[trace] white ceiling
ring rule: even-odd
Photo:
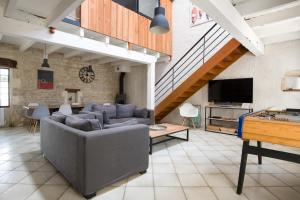
[[[61,2],[63,0],[20,0],[18,1],[17,2],[16,9],[30,13],[34,15],[41,16],[46,18],[49,17],[58,6]]]
[[[300,0],[231,0],[231,2],[237,10],[244,18],[254,31],[260,38],[264,44],[269,44],[298,39],[300,39]]]

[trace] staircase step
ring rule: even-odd
[[[194,94],[205,85],[209,82],[208,81],[213,79],[243,55],[248,51],[234,39],[232,39],[225,45],[201,67],[191,75],[190,74],[190,78],[180,84],[185,84],[181,87],[181,91],[174,89],[176,90],[172,92],[179,92],[180,96],[175,95],[171,96],[165,99],[163,103],[158,104],[158,109],[156,109],[161,111],[154,114],[156,119],[156,120],[160,120],[167,116],[170,112],[176,108]],[[221,60],[219,63],[215,63],[212,59],[216,59]],[[182,88],[186,88],[186,91],[182,91]],[[214,66],[210,65],[213,64]]]

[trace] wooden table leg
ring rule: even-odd
[[[248,154],[247,149],[249,146],[249,141],[244,141],[243,143],[243,147],[242,151],[240,167],[238,183],[237,190],[237,194],[241,194],[242,192],[244,180],[246,169],[247,162],[247,158]]]

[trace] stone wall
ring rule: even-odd
[[[108,65],[101,65],[91,62],[90,63],[82,62],[80,57],[75,57],[71,59],[64,59],[62,54],[56,53],[49,55],[49,63],[54,72],[54,89],[49,90],[37,89],[37,71],[41,65],[43,57],[43,52],[40,50],[32,48],[23,53],[20,53],[17,46],[1,43],[0,44],[0,57],[12,59],[18,61],[17,69],[11,69],[10,73],[11,99],[11,107],[5,110],[6,126],[19,126],[23,123],[22,110],[22,106],[27,105],[34,102],[38,103],[53,104],[62,104],[64,101],[63,92],[66,88],[79,89],[82,93],[82,102],[85,103],[93,101],[101,103],[108,102],[114,102],[114,99],[118,91],[118,80],[119,74],[114,72],[114,68]],[[87,84],[82,82],[79,78],[79,69],[90,64],[91,64],[95,73],[95,80],[91,83]]]

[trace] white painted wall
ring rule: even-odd
[[[173,30],[173,47],[172,58],[171,62],[167,64],[161,63],[156,65],[156,81],[158,81],[162,76],[166,72],[185,54],[193,44],[197,42],[208,30],[215,22],[210,22],[196,26],[192,27],[190,25],[190,14],[189,16],[190,8],[190,0],[174,0],[173,3],[173,22],[172,26]]]
[[[281,80],[286,72],[292,70],[300,70],[300,39],[288,42],[280,43],[266,46],[265,55],[256,57],[249,53],[246,54],[218,76],[216,79],[241,78],[253,77],[254,81],[254,91],[253,102],[254,110],[261,110],[273,106],[281,108],[300,108],[300,92],[285,92],[281,91]],[[208,102],[207,85],[203,88],[186,101],[195,104],[202,104],[202,108],[209,103]],[[168,122],[179,123],[181,120],[177,108],[162,120]],[[202,110],[202,117],[204,117],[204,108]]]

